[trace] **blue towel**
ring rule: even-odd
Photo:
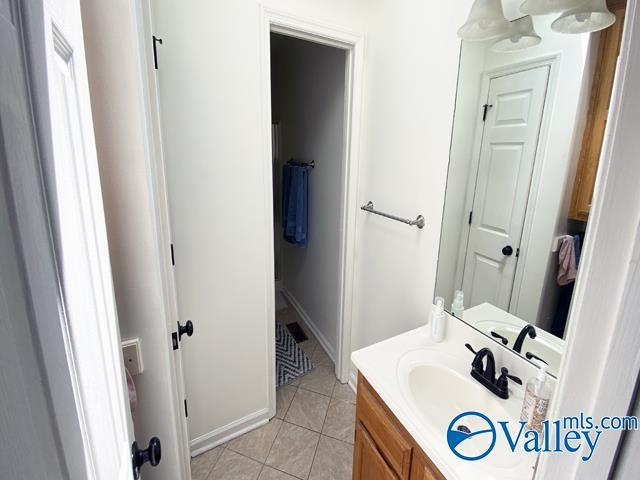
[[[306,248],[307,242],[308,212],[308,173],[306,167],[294,164],[286,164],[283,168],[283,209],[282,213],[284,237],[287,242]]]

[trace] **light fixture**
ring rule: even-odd
[[[466,23],[457,32],[459,37],[464,40],[471,41],[482,41],[496,38],[508,32],[509,24],[504,15],[501,0],[475,0]]]
[[[555,32],[574,34],[594,32],[610,27],[616,20],[615,15],[609,11],[606,5],[606,0],[586,0],[580,5],[561,14],[559,18],[552,23],[551,27]]]
[[[492,45],[491,49],[495,52],[503,53],[526,49],[532,47],[541,43],[542,38],[535,32],[532,17],[528,15],[510,22],[510,30],[505,37],[498,40]]]
[[[525,0],[520,7],[521,12],[526,15],[541,15],[558,12],[565,10],[574,8],[585,2],[585,0]]]

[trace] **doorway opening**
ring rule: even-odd
[[[344,215],[345,163],[344,148],[346,136],[345,121],[347,54],[345,49],[278,33],[270,32],[270,49],[273,210],[274,249],[276,389],[290,384],[307,386],[320,394],[331,395],[336,380],[335,367],[339,335],[339,290],[341,267],[341,228]]]
[[[354,383],[351,368],[351,315],[356,214],[357,210],[356,187],[359,152],[359,126],[362,67],[362,38],[358,35],[309,20],[298,19],[265,9],[263,13],[264,77],[264,95],[265,169],[265,215],[272,221],[273,236],[269,238],[266,252],[267,260],[275,268],[267,270],[267,316],[269,337],[268,353],[270,373],[270,413],[276,415],[276,384],[296,384],[303,379],[278,380],[275,342],[278,330],[281,338],[291,332],[286,324],[297,324],[307,340],[293,341],[308,358],[313,368],[306,381],[310,383],[316,378],[326,393],[336,385],[348,389],[346,382]]]

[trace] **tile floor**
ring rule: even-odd
[[[333,363],[292,307],[276,311],[276,320],[283,324],[298,321],[310,338],[299,345],[312,357],[315,368],[307,375],[277,390],[277,415],[269,423],[194,458],[191,463],[192,480],[350,480],[353,451],[355,412],[355,395],[349,386],[341,384],[336,380]]]

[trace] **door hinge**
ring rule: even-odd
[[[162,39],[157,37],[154,35],[152,36],[153,42],[153,53],[154,65],[154,69],[158,70],[157,44],[158,44],[162,45],[163,41]]]
[[[179,344],[178,333],[176,332],[172,332],[172,346],[174,351],[179,349]]]
[[[471,225],[472,223],[473,210],[469,212],[468,224]]]
[[[517,248],[515,253],[516,257],[519,257],[520,252],[520,248]]]
[[[493,107],[493,105],[491,104],[484,104],[483,107],[483,116],[482,121],[485,122],[487,117],[488,111],[489,109]]]
[[[184,399],[184,404],[185,418],[188,418],[188,406],[187,401],[188,400]]]
[[[170,246],[171,254],[171,262],[172,266],[175,266],[175,259],[174,250],[174,246],[171,242]]]

